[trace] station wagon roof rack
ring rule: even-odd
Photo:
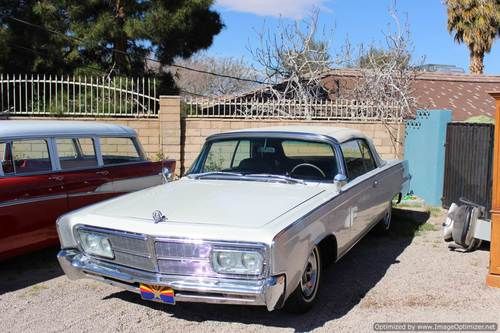
[[[0,120],[0,139],[15,138],[43,137],[56,136],[68,136],[72,135],[85,136],[105,135],[112,136],[136,136],[136,132],[131,128],[126,126],[84,121],[70,121],[36,120]]]

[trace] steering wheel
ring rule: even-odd
[[[317,166],[313,164],[307,163],[301,163],[292,168],[291,172],[290,170],[290,175],[291,175],[299,168],[304,167],[308,167],[312,168],[320,173],[323,178],[326,178],[326,176],[324,172]]]

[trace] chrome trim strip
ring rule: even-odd
[[[68,198],[72,198],[84,196],[102,195],[105,194],[115,194],[116,192],[109,191],[105,192],[106,191],[100,192],[91,191],[89,192],[84,192],[70,193],[68,194]]]
[[[0,208],[17,205],[33,203],[44,201],[62,199],[67,197],[66,194],[59,194],[55,195],[45,196],[40,196],[32,198],[24,199],[17,199],[11,200],[1,203],[0,204]]]

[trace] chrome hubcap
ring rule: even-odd
[[[313,251],[308,258],[304,272],[301,279],[301,288],[304,296],[307,298],[311,297],[314,293],[316,288],[318,275],[318,267],[317,252]]]

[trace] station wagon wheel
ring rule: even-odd
[[[321,261],[319,249],[315,246],[309,255],[306,262],[299,284],[292,294],[289,297],[285,305],[286,310],[293,313],[303,313],[308,311],[313,305],[316,300],[321,276]]]

